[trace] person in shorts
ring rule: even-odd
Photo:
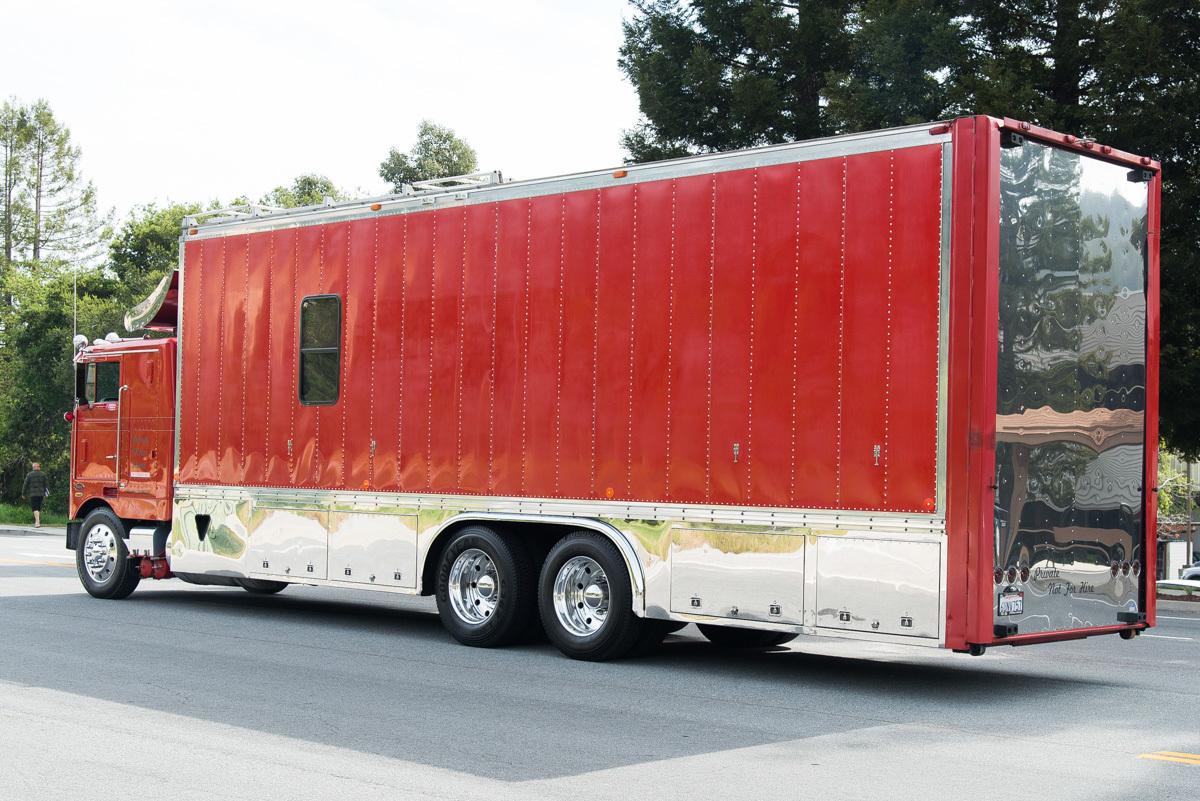
[[[48,494],[48,484],[45,474],[41,472],[40,463],[33,462],[23,484],[22,497],[29,499],[34,519],[34,528],[40,528],[40,512],[44,499]]]

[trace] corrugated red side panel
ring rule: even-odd
[[[941,147],[912,148],[200,241],[187,243],[180,478],[184,482],[884,510],[926,511],[935,491]],[[343,298],[342,389],[336,405],[307,407],[298,403],[298,308],[304,296],[333,293]]]

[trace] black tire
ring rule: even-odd
[[[445,628],[459,642],[472,647],[498,647],[511,644],[523,638],[536,620],[536,573],[528,548],[517,537],[480,525],[473,525],[458,531],[447,545],[440,558],[437,577],[436,594],[439,615]],[[457,611],[451,597],[451,574],[457,561],[466,554],[464,564],[471,562],[469,551],[481,552],[486,557],[494,571],[486,573],[491,583],[490,592],[494,593],[494,605],[489,607],[486,599],[476,596],[473,607],[458,593],[459,607],[463,612]],[[465,593],[475,589],[482,593],[483,582],[468,581],[465,572],[457,584]],[[477,620],[467,619],[471,609],[483,617]]]
[[[241,587],[252,594],[263,595],[273,595],[279,593],[288,586],[288,583],[278,581],[259,579],[238,579],[237,582]]]
[[[632,590],[628,568],[614,545],[604,536],[592,531],[580,531],[563,538],[552,548],[543,565],[538,588],[538,606],[542,624],[550,641],[570,658],[588,661],[602,661],[619,658],[632,652],[652,650],[667,633],[667,628],[638,617],[632,610]],[[560,572],[568,562],[582,556],[595,562],[604,571],[608,595],[605,618],[597,630],[584,634],[571,630],[560,620],[555,601],[555,585]]]
[[[95,598],[119,600],[126,598],[137,588],[140,578],[137,561],[130,559],[125,542],[125,526],[109,508],[97,508],[87,515],[82,524],[76,550],[76,563],[77,573],[86,591]],[[108,562],[101,577],[93,576],[85,560],[102,544],[103,539],[110,536]],[[91,550],[88,546],[89,536],[95,534],[98,543]]]
[[[768,631],[707,624],[698,624],[699,631],[713,644],[721,648],[738,649],[756,649],[775,647],[794,640],[798,635],[793,633]]]

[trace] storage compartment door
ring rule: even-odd
[[[804,558],[805,537],[798,534],[747,533],[712,530],[683,529],[672,531],[671,554],[671,612],[768,622],[800,624],[803,618]]]
[[[328,513],[322,510],[256,505],[252,514],[249,537],[250,545],[249,573],[253,576],[274,576],[300,580],[307,578],[326,579],[328,539]]]
[[[819,536],[816,548],[816,619],[818,627],[919,637],[938,638],[940,633],[941,547],[940,542],[891,540],[851,536]]]
[[[361,585],[416,588],[416,544],[417,516],[377,513],[333,512],[331,524],[329,562],[330,580]]]

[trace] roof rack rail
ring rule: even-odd
[[[411,195],[467,189],[503,183],[501,171],[490,171],[418,181],[402,185],[400,195]]]
[[[210,223],[255,218],[286,211],[284,208],[262,204],[240,203],[221,208],[202,211],[185,217],[183,221],[184,227],[204,223]],[[324,204],[328,205],[332,203],[332,199],[326,198]]]

